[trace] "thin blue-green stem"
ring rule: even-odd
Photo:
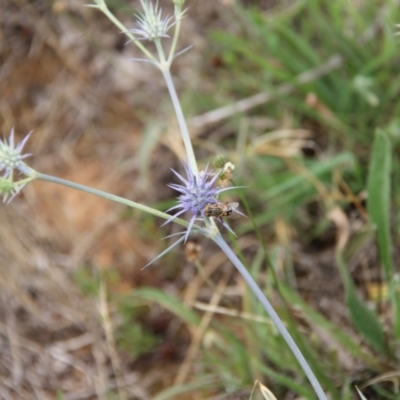
[[[177,118],[184,144],[186,150],[187,162],[196,177],[199,175],[197,164],[193,148],[188,130],[181,106],[174,86],[171,74],[169,69],[161,69],[161,73],[162,72],[167,85]]]
[[[155,42],[160,61],[156,65],[162,73],[166,83],[173,105],[180,129],[186,152],[187,162],[194,175],[198,177],[199,173],[197,163],[186,122],[181,106],[179,99],[176,92],[172,77],[170,71],[170,67],[171,65],[170,60],[166,61],[164,52],[162,47],[161,40],[154,41]]]
[[[181,23],[183,16],[182,10],[182,6],[180,5],[175,5],[174,13],[176,21],[176,24],[174,30],[174,34],[171,45],[168,58],[168,64],[171,65],[175,55],[175,51],[177,44],[177,43],[179,36]]]
[[[48,181],[54,183],[59,184],[89,193],[103,198],[109,200],[134,208],[138,209],[145,212],[164,219],[168,219],[172,216],[170,215],[152,208],[118,196],[96,189],[92,188],[76,183],[53,176],[35,172],[34,177],[41,180]],[[188,226],[188,222],[179,218],[175,218],[173,221],[182,226],[186,227]],[[202,228],[196,226],[195,228],[201,230],[202,232]]]
[[[235,266],[254,294],[260,302],[270,317],[280,333],[288,345],[293,354],[298,361],[320,400],[328,400],[323,390],[318,381],[298,347],[283,323],[274,309],[246,268],[232,250],[219,233],[212,237],[214,241],[228,257]]]

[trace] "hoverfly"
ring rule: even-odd
[[[222,222],[222,218],[231,218],[233,217],[233,213],[239,205],[239,203],[235,202],[230,203],[226,202],[225,203],[219,202],[215,203],[210,203],[206,205],[203,211],[204,216],[208,217],[208,218],[212,217],[217,218]]]

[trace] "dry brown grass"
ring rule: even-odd
[[[105,399],[106,390],[116,389],[120,398],[150,398],[149,388],[166,379],[159,374],[151,373],[144,380],[140,370],[131,372],[127,355],[121,359],[115,347],[114,324],[118,323],[104,293],[96,298],[89,298],[83,295],[74,282],[73,271],[86,264],[98,270],[115,267],[123,278],[114,291],[126,291],[139,285],[159,283],[162,279],[158,269],[139,271],[159,250],[159,235],[153,240],[141,238],[139,225],[132,219],[121,219],[122,207],[70,189],[42,182],[34,182],[8,206],[0,205],[0,290],[1,294],[0,317],[0,397],[6,399],[53,399],[60,389],[67,399]],[[161,77],[156,70],[129,60],[137,54],[133,46],[123,46],[125,39],[99,12],[83,7],[84,1],[45,1],[3,0],[0,6],[0,125],[2,135],[6,135],[14,125],[19,139],[30,130],[35,130],[26,149],[35,155],[28,161],[37,170],[147,203],[162,199],[168,192],[164,182],[167,172],[162,163],[173,155],[165,148],[158,148],[149,162],[152,168],[147,180],[139,182],[139,162],[136,156],[141,140],[143,123],[153,114],[158,118],[167,118],[164,104],[169,101]],[[197,29],[214,9],[206,6],[201,12],[194,4],[185,26],[184,36],[196,45],[192,55],[175,67],[181,74],[177,84],[183,87],[197,72],[193,67],[199,57],[198,49],[205,45]],[[160,190],[153,182],[161,184]]]

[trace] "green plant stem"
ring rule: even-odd
[[[260,302],[274,323],[280,333],[288,345],[310,382],[317,395],[319,400],[328,400],[323,390],[300,350],[296,344],[280,318],[253,278],[239,259],[219,233],[212,237],[214,241],[230,259],[249,286],[251,290]]]
[[[103,198],[109,200],[134,208],[138,209],[145,212],[164,219],[168,219],[172,216],[170,215],[152,208],[118,196],[99,190],[66,180],[52,176],[36,172],[35,177],[38,179],[58,184],[86,192]],[[173,221],[182,226],[186,227],[188,226],[188,222],[179,218],[175,218]],[[195,226],[200,230],[202,230],[202,228]]]
[[[197,164],[193,148],[187,126],[180,103],[178,98],[169,68],[168,69],[160,68],[166,82],[171,98],[177,118],[186,151],[187,158],[187,162],[192,171],[195,176],[199,175]]]
[[[168,64],[171,65],[175,55],[175,51],[177,44],[177,43],[179,36],[181,23],[183,14],[182,11],[182,6],[176,6],[175,4],[175,9],[174,13],[175,15],[176,23],[174,31],[174,35],[172,40],[171,47],[169,53],[168,60]]]

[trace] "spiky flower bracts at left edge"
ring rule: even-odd
[[[9,139],[0,140],[0,173],[4,171],[4,175],[0,179],[0,194],[3,195],[3,202],[10,201],[15,197],[24,186],[34,178],[32,175],[33,170],[30,169],[23,161],[25,158],[30,156],[30,154],[21,154],[24,146],[29,138],[30,132],[23,140],[23,141],[16,146],[14,144],[14,127],[11,131]],[[29,178],[18,181],[14,181],[14,171],[18,171],[23,174],[29,176]]]

